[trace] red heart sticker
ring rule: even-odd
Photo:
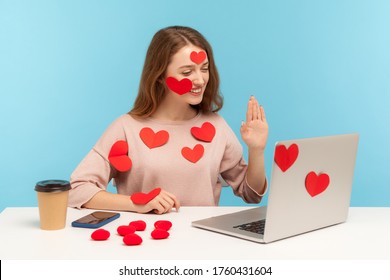
[[[168,132],[164,130],[161,130],[155,133],[151,128],[147,127],[144,128],[139,132],[140,137],[145,144],[145,145],[151,149],[154,148],[159,147],[168,142],[169,136]]]
[[[204,152],[204,147],[200,144],[196,144],[198,145],[195,145],[193,149],[192,149],[188,147],[184,147],[181,151],[182,154],[184,158],[193,163],[195,163],[203,156]]]
[[[211,142],[215,135],[216,131],[215,127],[209,122],[204,122],[201,127],[192,127],[191,129],[191,133],[196,139],[207,142]]]
[[[134,246],[139,245],[141,244],[143,240],[142,239],[140,236],[134,233],[131,233],[124,236],[123,241],[126,245],[130,246]]]
[[[130,233],[134,233],[136,230],[137,229],[133,226],[127,225],[122,225],[117,228],[117,233],[122,236],[124,236]]]
[[[295,144],[291,144],[288,149],[287,149],[285,145],[277,145],[275,149],[275,151],[274,160],[281,170],[284,172],[288,169],[293,165],[297,158],[299,153],[299,149],[297,145]]]
[[[138,221],[133,221],[129,223],[129,226],[131,226],[135,228],[137,232],[138,231],[144,231],[146,228],[146,222],[142,220],[136,220]]]
[[[168,231],[172,226],[172,222],[171,222],[167,220],[159,220],[154,223],[155,228],[158,229],[162,229]]]
[[[321,173],[318,175],[313,171],[312,171],[306,176],[305,183],[306,189],[309,194],[313,197],[325,191],[329,185],[330,181],[329,175],[325,173]]]
[[[197,64],[199,64],[203,62],[206,58],[206,53],[203,51],[198,52],[192,51],[190,55],[190,59]]]
[[[109,153],[108,159],[112,166],[116,169],[121,172],[125,172],[131,169],[132,165],[132,161],[131,160],[128,156],[128,146],[127,142],[123,140],[119,140],[113,144]]]
[[[182,95],[189,92],[192,88],[193,85],[191,80],[187,78],[185,78],[179,81],[176,79],[172,77],[167,77],[166,79],[166,83],[169,89],[174,92],[180,95]]]
[[[161,190],[161,188],[156,188],[146,194],[141,192],[138,192],[131,195],[130,198],[133,202],[133,203],[137,204],[142,205],[146,204],[160,194]]]
[[[170,234],[169,233],[169,232],[163,229],[160,229],[158,228],[154,230],[151,233],[151,237],[154,239],[164,239],[168,238]]]
[[[110,232],[104,229],[97,229],[99,230],[95,230],[91,235],[91,238],[96,241],[102,241],[107,240],[110,236]]]

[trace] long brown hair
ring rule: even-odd
[[[203,49],[207,53],[209,64],[209,80],[205,90],[202,102],[194,107],[204,113],[219,111],[223,105],[223,99],[219,91],[219,75],[214,60],[212,49],[210,45],[201,33],[191,28],[180,26],[172,26],[160,30],[154,35],[147,51],[144,66],[141,77],[138,95],[134,103],[133,109],[129,112],[132,116],[144,118],[148,117],[154,113],[161,102],[167,89],[164,79],[167,67],[171,61],[172,56],[178,52],[184,46],[191,44]]]

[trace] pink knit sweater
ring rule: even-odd
[[[143,120],[135,119],[127,114],[121,116],[112,123],[87,155],[71,175],[71,188],[68,206],[79,208],[98,192],[106,188],[111,179],[119,194],[131,195],[136,192],[148,192],[156,187],[160,187],[176,195],[182,206],[216,206],[219,202],[221,190],[221,183],[219,175],[232,187],[235,194],[241,197],[248,203],[259,203],[262,195],[257,193],[249,187],[246,181],[247,164],[243,158],[242,147],[234,133],[222,117],[217,114],[199,114],[193,119],[183,122],[179,121],[163,122],[150,118]],[[121,139],[128,143],[128,154],[133,164],[129,170],[120,172],[110,163],[109,156],[112,145]],[[168,139],[162,140],[158,147],[153,147],[153,135],[164,129],[168,134]],[[150,128],[153,132],[148,135],[140,133],[143,128]],[[186,147],[187,152],[181,152]]]

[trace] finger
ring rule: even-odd
[[[153,210],[154,208],[153,212],[157,214],[163,214],[165,211],[164,207],[157,201],[156,201],[152,204]]]
[[[257,101],[253,96],[252,105],[253,110],[252,108],[253,115],[252,118],[254,120],[258,120],[260,116],[259,113],[259,106]]]
[[[160,204],[163,206],[164,210],[165,213],[170,212],[174,204],[174,201],[168,196],[164,196],[166,197],[162,197],[161,201],[160,199]]]
[[[266,121],[266,117],[264,108],[262,107],[264,106],[260,106],[259,110],[260,108],[260,113],[261,119],[262,121]]]
[[[174,208],[175,206],[176,211],[178,211],[181,205],[180,206],[180,201],[178,200],[176,196],[170,193],[167,193],[170,198],[171,200],[172,198],[173,204]]]
[[[247,129],[247,124],[244,122],[243,121],[240,128],[240,132],[242,133],[246,131],[245,130]]]
[[[248,103],[248,106],[246,116],[246,121],[248,124],[251,120],[252,122],[253,109],[252,104],[252,100],[250,99]]]

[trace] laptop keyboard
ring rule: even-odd
[[[265,219],[261,220],[260,220],[248,223],[235,226],[232,228],[237,228],[241,230],[249,231],[255,233],[262,234],[263,236],[264,232],[265,224]]]

